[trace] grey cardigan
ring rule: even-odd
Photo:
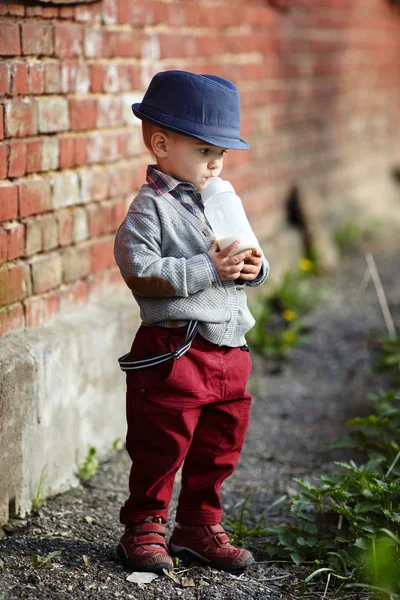
[[[268,276],[269,266],[264,256],[260,273],[255,280],[246,284],[240,280],[216,282],[214,273],[206,254],[215,237],[211,229],[187,209],[168,192],[159,195],[150,185],[144,184],[131,204],[126,217],[118,229],[115,240],[114,254],[122,275],[140,307],[142,321],[146,325],[158,325],[167,327],[184,325],[189,320],[199,320],[199,332],[206,339],[218,345],[239,346],[245,343],[245,335],[255,322],[248,308],[244,285],[261,285]]]

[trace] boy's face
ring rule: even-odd
[[[168,133],[167,150],[167,156],[164,157],[160,166],[164,172],[172,176],[177,179],[191,183],[197,188],[202,190],[208,178],[219,176],[222,170],[223,164],[223,157],[225,149],[208,143],[181,135]]]

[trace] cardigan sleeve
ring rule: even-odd
[[[150,297],[185,297],[212,286],[214,281],[214,276],[208,260],[203,253],[188,258],[182,257],[162,257],[161,252],[161,230],[156,213],[148,214],[135,211],[129,213],[117,231],[114,248],[114,255],[125,282],[135,295]]]

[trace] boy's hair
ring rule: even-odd
[[[148,150],[152,153],[151,142],[151,138],[153,134],[154,133],[159,130],[161,128],[144,120],[142,120],[142,133],[143,141]]]
[[[153,154],[153,151],[151,145],[151,139],[152,135],[156,132],[160,132],[169,135],[174,135],[174,133],[163,128],[158,125],[153,124],[143,119],[142,122],[142,135],[144,143],[148,150]]]

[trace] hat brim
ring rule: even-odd
[[[248,143],[241,139],[236,140],[229,138],[216,137],[200,134],[194,134],[165,124],[149,117],[141,112],[140,109],[141,103],[136,103],[132,105],[132,110],[135,116],[140,119],[161,127],[162,128],[173,132],[200,140],[222,148],[238,150],[246,150],[250,148]]]

